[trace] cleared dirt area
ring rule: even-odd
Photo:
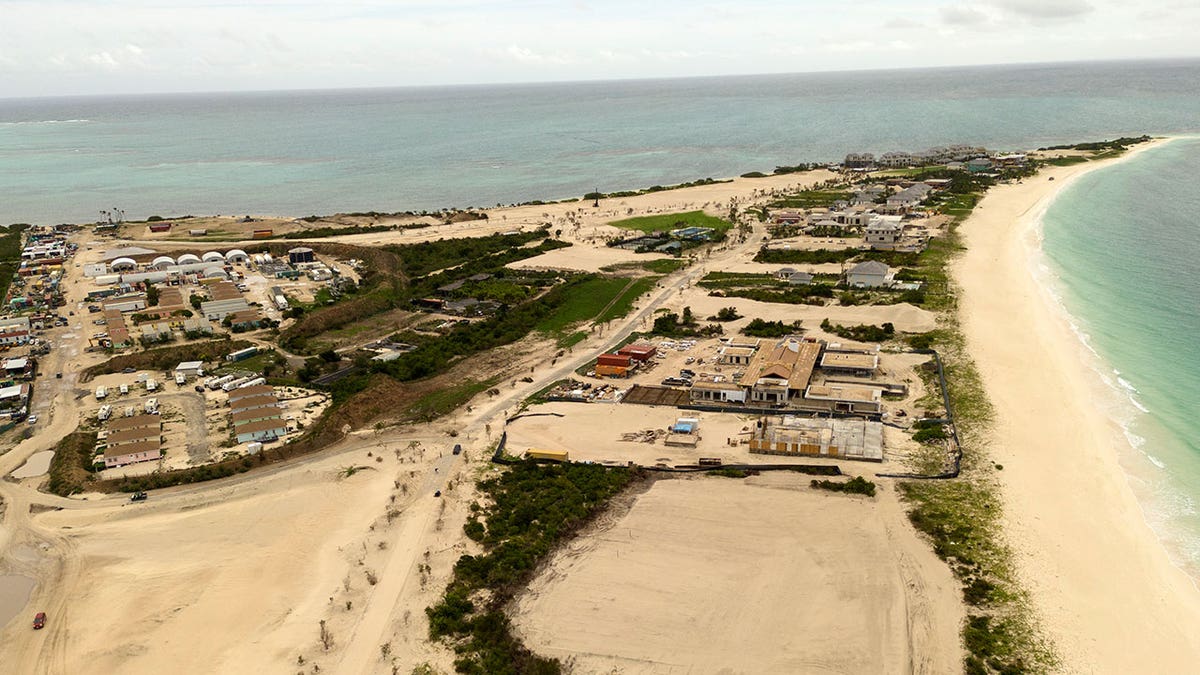
[[[954,673],[962,667],[957,631],[963,615],[953,576],[909,527],[889,485],[874,499],[813,491],[804,476],[774,474],[743,480],[712,478],[660,481],[637,499],[629,510],[559,552],[514,608],[514,624],[529,647],[539,653],[571,660],[577,672],[666,673]]]

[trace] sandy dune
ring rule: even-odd
[[[1021,184],[996,187],[962,228],[969,249],[954,267],[962,289],[962,324],[997,415],[990,439],[994,461],[1002,463],[1008,537],[1018,551],[1019,572],[1032,593],[1036,607],[1063,656],[1065,671],[1094,673],[1194,672],[1200,655],[1200,595],[1191,579],[1173,564],[1146,522],[1119,462],[1120,454],[1130,450],[1118,427],[1104,416],[1096,402],[1112,395],[1089,367],[1089,356],[1032,272],[1038,219],[1053,197],[1073,176],[1102,165],[1097,162],[1056,169]]]
[[[803,476],[774,474],[744,481],[719,478],[662,480],[638,498],[629,512],[560,552],[518,603],[514,618],[520,634],[537,652],[572,660],[578,672],[666,673],[946,673],[960,669],[957,629],[962,616],[956,584],[949,572],[909,528],[889,487],[877,500],[813,492]]]
[[[633,254],[626,250],[604,246],[592,246],[581,244],[567,248],[559,249],[531,258],[511,263],[507,267],[515,269],[561,269],[588,272],[597,272],[604,267],[624,263],[646,261],[669,258],[662,254]]]
[[[708,296],[709,290],[699,286],[694,286],[675,297],[666,305],[676,311],[681,311],[684,306],[690,306],[697,317],[702,319],[715,314],[723,307],[734,306],[745,319],[725,324],[725,334],[732,335],[751,319],[780,320],[789,323],[799,319],[806,330],[817,330],[823,320],[827,318],[834,323],[846,325],[894,323],[896,330],[904,332],[926,332],[937,327],[937,315],[927,310],[905,303],[892,305],[818,306],[799,304],[768,303],[737,297]]]

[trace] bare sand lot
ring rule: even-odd
[[[769,303],[737,297],[710,296],[705,288],[696,286],[689,288],[670,300],[664,305],[675,311],[681,311],[683,307],[690,306],[697,317],[702,319],[715,314],[723,307],[735,307],[745,319],[725,324],[725,333],[731,335],[755,317],[770,321],[779,320],[789,323],[798,320],[802,321],[806,330],[816,330],[826,317],[834,323],[846,325],[893,323],[896,330],[904,332],[926,332],[937,328],[937,314],[904,302],[892,305],[818,306],[801,304]]]
[[[507,267],[515,269],[559,269],[589,272],[599,272],[603,267],[625,263],[648,261],[670,257],[662,254],[633,254],[625,249],[584,245],[580,244],[567,248],[559,249],[531,258],[511,263]]]
[[[516,604],[513,618],[519,635],[538,653],[570,660],[577,672],[672,673],[944,673],[962,669],[957,627],[963,616],[956,584],[950,573],[904,521],[901,508],[887,485],[876,499],[814,492],[804,476],[774,474],[740,481],[713,477],[659,481],[636,499],[630,510],[562,549]]]

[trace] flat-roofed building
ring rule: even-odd
[[[803,405],[805,409],[814,409],[831,412],[864,414],[874,416],[882,413],[882,388],[868,386],[836,383],[827,383],[819,385],[809,385],[805,391]]]
[[[748,366],[752,360],[758,348],[750,347],[734,347],[726,346],[718,349],[719,363],[725,365]]]
[[[656,355],[657,349],[653,344],[645,343],[634,343],[620,348],[617,352],[618,355],[627,356],[633,361],[641,363],[648,362]]]
[[[721,382],[707,381],[697,381],[690,387],[690,396],[692,401],[696,403],[710,402],[731,403],[746,403],[747,390],[734,382],[726,381]]]
[[[880,358],[877,351],[854,350],[840,350],[826,349],[821,357],[820,366],[823,370],[850,374],[861,377],[866,377],[874,375],[879,370]]]

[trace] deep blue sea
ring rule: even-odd
[[[1200,60],[1094,64],[1038,65],[534,85],[39,99],[0,99],[0,222],[52,223],[95,220],[101,209],[122,208],[130,218],[192,214],[266,214],[298,216],[342,211],[435,209],[578,196],[597,188],[606,191],[732,175],[800,162],[838,160],[850,151],[920,150],[934,145],[963,142],[1005,150],[1138,133],[1170,134],[1200,130]]]
[[[1133,450],[1121,459],[1143,504],[1147,518],[1182,565],[1200,576],[1200,219],[1200,138],[1182,138],[1081,178],[1057,197],[1043,218],[1043,247],[1054,287],[1073,319],[1080,337],[1096,355],[1095,368],[1116,394],[1113,402],[1095,401],[1122,426]]]

